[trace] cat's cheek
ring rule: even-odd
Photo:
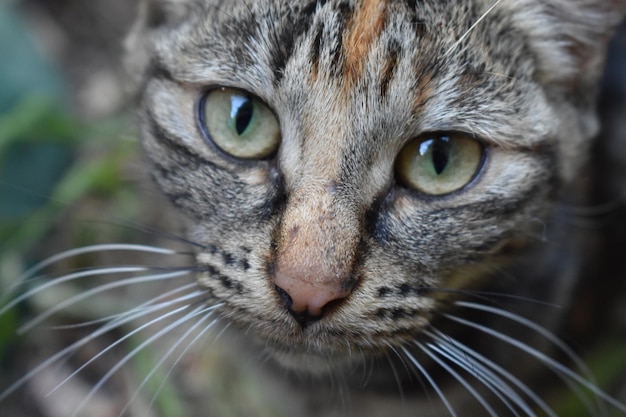
[[[482,262],[469,265],[465,265],[443,274],[440,283],[441,287],[446,288],[449,292],[433,294],[437,301],[447,301],[454,297],[454,291],[459,290],[463,291],[469,288],[475,288],[488,281],[496,271],[507,264],[504,260],[487,259]]]
[[[274,176],[272,172],[272,168],[268,164],[264,163],[259,166],[252,167],[249,169],[241,171],[238,176],[242,181],[251,186],[266,186],[269,182],[271,185]]]
[[[518,239],[519,234],[527,230],[526,223],[515,216],[508,218],[499,218],[498,213],[493,214],[487,213],[491,204],[482,204],[462,210],[456,208],[431,210],[418,206],[410,195],[400,195],[386,206],[376,220],[376,226],[373,230],[371,246],[382,252],[389,271],[395,272],[385,274],[391,282],[397,279],[401,282],[437,287],[460,287],[465,284],[470,285],[477,284],[491,273],[493,269],[506,264],[512,252],[523,250],[525,239]]]
[[[177,84],[163,80],[153,80],[147,87],[143,99],[142,108],[146,115],[144,117],[150,117],[163,129],[170,132],[171,136],[177,140],[180,145],[191,147],[196,147],[198,139],[196,131],[196,124],[194,108],[197,92],[195,88],[185,88]]]

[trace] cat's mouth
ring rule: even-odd
[[[293,350],[285,350],[287,349],[276,350],[272,349],[271,353],[272,359],[285,369],[293,371],[308,373],[314,375],[323,375],[331,372],[339,367],[348,367],[353,364],[362,362],[364,356],[359,353],[352,356],[341,354],[328,355],[318,354],[311,352],[301,352]]]
[[[362,350],[348,348],[344,343],[344,349],[337,349],[326,346],[323,350],[321,347],[323,343],[319,343],[314,345],[310,342],[305,345],[303,344],[298,345],[276,341],[265,341],[264,348],[269,357],[283,368],[291,371],[302,372],[314,375],[321,375],[329,373],[339,368],[343,367],[347,368],[356,364],[362,363],[366,355]]]
[[[421,330],[428,320],[420,321],[420,326],[414,322],[398,323],[396,328],[390,332],[382,332],[375,325],[357,324],[365,318],[357,314],[349,314],[342,310],[309,323],[305,326],[300,325],[286,310],[280,318],[275,315],[271,323],[247,325],[248,331],[254,328],[255,332],[248,332],[249,336],[253,337],[266,356],[286,370],[314,375],[321,375],[341,369],[352,369],[370,361],[374,357],[380,356],[381,352],[389,352],[390,348],[403,346],[421,335]]]

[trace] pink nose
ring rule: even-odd
[[[315,280],[307,279],[302,276],[277,272],[273,280],[277,290],[285,305],[296,319],[301,323],[319,320],[330,307],[336,305],[351,294],[353,285],[339,285],[334,281]]]

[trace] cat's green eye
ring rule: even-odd
[[[444,195],[459,190],[471,182],[477,174],[482,165],[484,149],[480,142],[466,135],[460,134],[434,134],[421,137],[411,142],[402,149],[397,160],[396,169],[399,180],[406,186],[428,195]]]
[[[264,159],[270,157],[278,148],[281,138],[280,127],[277,119],[273,112],[262,102],[253,96],[243,91],[229,88],[220,88],[209,91],[201,101],[200,112],[200,122],[208,138],[222,151],[237,158],[246,159]]]

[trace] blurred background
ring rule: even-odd
[[[122,62],[123,40],[136,15],[137,0],[18,0],[0,2],[0,303],[26,269],[37,261],[66,249],[102,242],[118,242],[176,246],[161,235],[140,230],[135,225],[180,234],[181,226],[170,216],[159,194],[154,190],[141,158],[133,123],[132,97],[128,95]],[[626,204],[626,29],[614,40],[600,104],[605,129],[594,150],[592,205],[602,208],[581,216],[580,227],[592,228],[595,250],[602,255],[591,267],[593,277],[580,290],[584,302],[571,326],[573,334],[585,335],[574,341],[581,346],[599,383],[621,400],[626,401]],[[229,364],[217,347],[209,356],[191,356],[180,366],[184,381],[151,389],[159,392],[159,400],[129,411],[124,415],[174,417],[194,415],[189,393],[208,415],[276,415],[254,387],[259,382],[245,372],[245,364]],[[76,336],[75,331],[38,331],[16,336],[23,319],[53,306],[83,287],[44,294],[0,315],[0,393],[35,363]],[[25,387],[0,403],[0,417],[68,417],[68,404],[77,404],[104,369],[112,365],[103,363],[100,370],[80,378],[61,395],[46,396],[46,378],[59,379],[59,374],[37,373]],[[96,396],[80,415],[92,417],[117,416],[120,410],[118,395],[132,396],[132,386],[152,369],[156,361],[149,352],[131,362],[129,373],[121,375],[103,396]],[[61,314],[56,323],[87,321],[113,313],[123,301],[116,292],[110,298],[100,297],[99,302]],[[577,402],[564,395],[555,397],[554,402],[567,417],[586,416]],[[94,263],[116,264],[120,259],[107,259],[103,254],[87,256],[60,267],[70,270]],[[95,346],[85,356],[103,348]]]
[[[128,97],[125,73],[122,66],[123,40],[136,15],[137,0],[25,0],[0,3],[0,294],[14,293],[16,281],[27,268],[46,257],[67,249],[91,244],[116,242],[172,245],[153,234],[139,231],[133,225],[158,226],[175,233],[181,230],[161,211],[160,196],[154,190],[137,152],[138,144],[133,125],[132,97]],[[51,327],[106,317],[144,296],[130,290],[111,292],[65,311],[44,327],[21,337],[16,335],[27,317],[31,317],[84,290],[86,284],[76,283],[43,293],[0,316],[0,393],[39,362],[83,335],[86,329],[65,329],[53,331]],[[126,345],[54,395],[46,396],[49,390],[65,377],[72,365],[61,360],[57,366],[37,374],[32,381],[0,404],[0,415],[4,417],[68,417],[89,391],[91,385],[133,345],[140,344],[139,340],[129,340]],[[157,359],[146,350],[100,394],[95,396],[78,416],[116,416],[132,393],[128,389],[150,371]],[[185,414],[181,401],[169,386],[164,386],[159,401],[148,407],[149,400],[139,401],[125,415],[179,416]],[[149,259],[99,253],[68,260],[60,268],[68,272],[94,265],[137,264],[155,262]],[[112,334],[109,339],[83,348],[81,362],[120,336]],[[0,297],[0,306],[7,300]]]

